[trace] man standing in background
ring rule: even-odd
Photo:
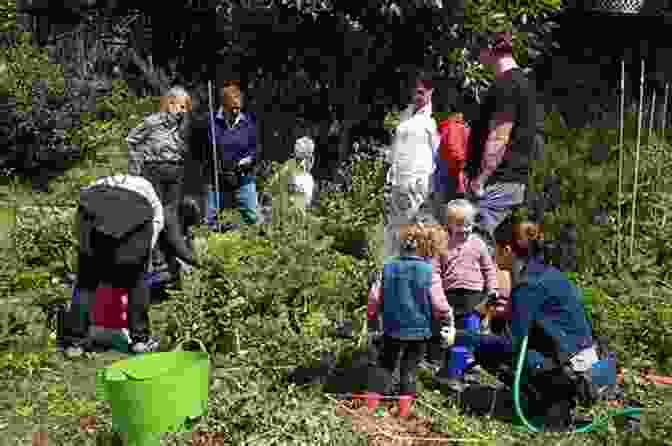
[[[512,213],[512,208],[524,202],[529,173],[529,164],[535,152],[536,137],[539,129],[543,129],[543,113],[539,116],[535,87],[513,57],[513,37],[511,33],[497,33],[493,39],[489,39],[481,46],[479,57],[482,64],[494,68],[495,80],[483,98],[480,115],[472,127],[466,169],[468,179],[467,190],[479,199],[480,225],[490,249],[494,256],[494,230]]]

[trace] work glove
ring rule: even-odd
[[[475,197],[479,199],[483,197],[484,193],[484,181],[480,177],[476,177],[478,178],[469,179],[468,186],[468,191],[472,193]]]
[[[368,319],[367,327],[368,341],[368,345],[371,345],[377,342],[381,338],[382,334],[381,326],[379,318],[373,319]]]
[[[442,340],[444,349],[450,347],[455,344],[456,331],[453,320],[443,321],[440,333]]]

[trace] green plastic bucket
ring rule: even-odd
[[[186,341],[180,342],[173,352],[150,353],[119,361],[98,371],[97,382],[99,396],[109,401],[112,411],[113,429],[127,437],[127,446],[146,446],[159,445],[159,435],[165,432],[177,432],[186,430],[190,420],[201,416],[206,412],[208,403],[210,362],[208,353],[200,341],[195,340],[201,347],[202,351],[198,352],[183,351],[182,346]]]

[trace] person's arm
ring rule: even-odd
[[[378,316],[379,309],[382,304],[383,300],[383,295],[382,276],[380,280],[376,280],[372,285],[369,290],[368,297],[368,305],[367,314],[368,320],[377,320]]]
[[[150,131],[150,127],[148,119],[144,119],[143,122],[130,131],[126,139],[128,147],[128,173],[131,175],[140,175],[142,170],[144,156],[142,148],[142,144],[146,139]]]
[[[484,242],[480,239],[476,239],[479,243],[479,262],[482,274],[485,280],[485,287],[488,292],[497,291],[497,268]]]
[[[153,211],[153,229],[152,242],[151,246],[154,247],[158,241],[159,235],[163,230],[165,223],[163,206],[152,184],[144,178],[136,176],[131,176],[125,180],[134,182],[134,188],[137,190],[149,201]]]
[[[537,317],[543,304],[543,290],[537,285],[526,285],[515,288],[512,292],[511,297],[512,312],[511,331],[513,341],[514,351],[518,351],[523,338],[528,335],[530,323],[533,319]]]
[[[431,288],[432,308],[434,316],[434,319],[441,321],[453,321],[453,309],[449,304],[446,297],[440,272],[440,263],[439,259],[432,259],[432,281]]]
[[[165,226],[163,231],[161,232],[159,242],[167,254],[178,258],[191,265],[197,265],[192,251],[188,246],[182,232],[181,227],[176,210],[171,204],[165,207]]]
[[[490,124],[490,129],[485,144],[481,167],[481,172],[479,176],[479,182],[484,185],[488,179],[500,164],[506,152],[510,140],[515,118],[515,112],[509,109],[494,113],[494,117]]]

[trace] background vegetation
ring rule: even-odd
[[[173,293],[172,300],[152,307],[152,326],[168,349],[179,339],[193,335],[203,340],[214,359],[209,412],[196,428],[223,433],[227,444],[365,444],[367,437],[354,433],[348,419],[335,415],[333,403],[316,387],[298,387],[286,384],[287,369],[317,360],[321,351],[337,352],[340,362],[348,363],[354,351],[364,348],[364,314],[367,274],[377,266],[384,166],[380,151],[368,146],[358,151],[345,139],[347,147],[337,182],[325,182],[319,208],[306,217],[294,216],[291,231],[279,223],[263,229],[247,227],[234,234],[209,236],[198,230],[198,249],[205,265],[184,278],[182,289]],[[618,238],[617,214],[620,205],[622,234],[629,234],[635,150],[636,119],[628,114],[624,150],[624,199],[617,202],[618,149],[615,130],[608,128],[567,129],[558,113],[547,113],[545,159],[534,166],[531,190],[541,192],[546,179],[554,175],[561,179],[560,205],[546,214],[549,237],[556,237],[560,224],[573,221],[579,228],[578,283],[593,291],[592,315],[597,333],[607,337],[627,375],[626,391],[649,407],[639,434],[624,434],[612,423],[607,431],[583,436],[522,435],[513,431],[509,425],[488,417],[470,417],[461,413],[423,379],[419,398],[441,412],[420,405],[417,412],[433,418],[435,431],[488,444],[669,445],[670,407],[672,400],[669,390],[644,384],[636,375],[640,369],[651,368],[662,374],[672,374],[672,290],[670,244],[670,181],[664,174],[672,161],[668,139],[652,136],[641,148],[634,255],[630,258],[627,237]],[[110,353],[89,355],[79,361],[67,361],[57,352],[41,308],[47,303],[68,301],[71,291],[62,280],[65,272],[73,272],[77,246],[71,224],[79,188],[98,176],[126,170],[125,135],[145,114],[156,109],[157,97],[135,97],[125,80],[115,80],[112,91],[96,105],[114,111],[108,120],[91,114],[69,134],[88,156],[51,183],[48,194],[32,191],[19,181],[2,180],[0,198],[17,212],[17,220],[1,226],[12,242],[0,254],[0,365],[0,437],[27,443],[35,430],[49,430],[52,445],[97,444],[111,428],[110,406],[95,398],[94,370],[121,357]],[[3,50],[1,62],[9,63],[12,76],[1,82],[23,107],[31,106],[31,80],[47,76],[57,95],[66,69],[45,62],[45,50],[32,47],[29,34],[13,49]],[[522,9],[505,10],[499,2],[486,3],[490,8],[478,9],[478,2],[465,2],[468,19],[463,23],[483,31],[502,18],[518,16]],[[353,319],[356,337],[353,341],[335,340],[329,334],[335,321]],[[364,234],[371,243],[370,255],[362,260],[343,253],[348,244]],[[530,17],[558,6],[552,2],[518,2],[519,8],[528,8]],[[602,142],[611,147],[606,161],[594,162],[595,147]],[[337,14],[306,1],[300,14]],[[189,445],[187,438],[167,433],[163,445]],[[96,432],[81,427],[80,420],[96,416]],[[462,75],[462,79],[488,80],[475,66],[473,74]],[[605,208],[607,219],[595,225],[595,208]],[[625,249],[624,264],[616,265],[616,247]],[[340,78],[324,85],[349,85]],[[394,69],[406,62],[388,59]],[[359,74],[376,82],[376,74]],[[311,91],[320,93],[316,79]],[[341,118],[352,110],[341,108]],[[359,92],[367,90],[366,84],[359,84]]]

